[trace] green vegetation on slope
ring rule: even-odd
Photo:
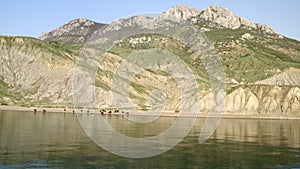
[[[208,37],[214,44],[222,60],[227,76],[246,83],[251,83],[268,78],[281,71],[289,67],[300,68],[300,58],[299,54],[300,50],[300,42],[283,37],[277,37],[273,35],[264,34],[255,30],[237,29],[238,30],[226,29],[219,29],[215,28],[205,32]],[[252,38],[242,38],[246,33],[250,34]]]
[[[300,42],[295,40],[275,35],[266,34],[256,30],[238,29],[234,30],[230,29],[209,27],[210,30],[205,32],[208,38],[213,42],[223,64],[228,79],[232,78],[242,83],[228,87],[228,93],[232,92],[241,85],[250,85],[260,80],[266,79],[290,67],[300,68]],[[165,50],[179,57],[193,72],[197,80],[198,84],[205,87],[209,87],[209,78],[201,59],[192,57],[193,53],[188,47],[176,39],[158,34],[142,34],[130,37],[115,45],[109,52],[119,56],[118,61],[126,59],[130,54],[137,51],[155,48]],[[0,44],[6,44],[7,47],[13,47],[18,49],[27,48],[41,52],[50,53],[56,60],[65,59],[75,61],[75,57],[79,56],[82,46],[74,44],[68,44],[52,41],[53,42],[42,41],[34,38],[26,37],[16,37],[0,36]],[[143,80],[149,81],[154,80],[143,75],[136,75],[134,82],[130,83],[131,91],[129,91],[130,97],[140,101],[138,106],[142,107],[146,104],[147,100],[141,96],[151,92],[153,86],[143,83]],[[0,80],[0,98],[1,104],[24,104],[31,101],[22,99],[25,93],[20,94],[2,80]],[[113,79],[114,73],[112,70],[106,70],[98,68],[97,77],[94,84],[106,91],[110,91],[111,87],[109,82]],[[145,70],[148,74],[159,77],[163,79],[171,78],[171,75],[166,72],[158,70],[147,69]],[[89,69],[88,65],[82,65],[84,68]],[[248,38],[243,36],[246,34],[250,35]],[[26,91],[33,93],[37,91]],[[38,87],[39,84],[33,84]],[[49,99],[44,101],[48,103]],[[140,82],[138,79],[142,79]]]
[[[30,99],[26,99],[18,92],[14,91],[12,87],[7,84],[1,79],[0,80],[0,105],[12,105],[27,106],[31,106]]]
[[[1,55],[0,62],[3,67],[0,77],[1,81],[0,98],[0,104],[9,105],[14,105],[27,106],[47,103],[48,105],[54,103],[49,99],[50,95],[46,91],[48,86],[47,81],[54,81],[58,83],[66,78],[63,72],[59,73],[60,65],[65,65],[64,70],[68,70],[67,66],[69,65],[71,70],[73,65],[72,63],[79,54],[81,46],[77,45],[66,44],[55,42],[48,42],[29,37],[22,37],[0,36],[0,45]],[[29,99],[32,95],[42,95],[44,91],[45,97],[41,98]],[[24,72],[33,72],[24,77]],[[43,67],[46,69],[39,70],[39,68]],[[49,91],[54,91],[49,86]],[[64,89],[54,89],[60,91]],[[61,97],[59,93],[57,97]],[[57,74],[54,77],[53,74]],[[34,81],[30,80],[34,79]]]
[[[68,44],[54,41],[50,42],[40,40],[35,38],[29,37],[9,36],[0,36],[0,42],[6,44],[10,47],[14,46],[15,47],[36,49],[42,52],[53,54],[55,56],[61,57],[65,59],[69,59],[74,60],[74,56],[78,56],[82,47],[82,45],[72,44]]]
[[[152,48],[165,50],[173,54],[181,59],[193,72],[197,77],[199,79],[205,83],[201,83],[203,84],[207,84],[208,80],[208,76],[204,66],[200,58],[194,58],[192,57],[193,53],[187,46],[178,40],[174,38],[163,35],[157,34],[139,34],[141,35],[136,35],[129,38],[125,39],[120,43],[114,46],[109,52],[120,56],[125,59],[133,52],[136,51],[148,49],[152,49]],[[140,42],[138,43],[132,43],[131,39],[138,39]],[[152,72],[150,73],[162,73],[161,71],[157,72],[150,71]],[[141,41],[142,38],[142,43],[140,43]],[[150,39],[152,40],[147,40]]]

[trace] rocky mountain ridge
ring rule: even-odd
[[[210,6],[205,10],[199,10],[183,5],[178,5],[162,14],[165,15],[170,15],[175,16],[184,20],[189,20],[196,24],[207,24],[212,27],[218,26],[221,27],[231,29],[236,29],[243,28],[252,30],[253,29],[257,29],[263,32],[271,34],[276,34],[276,32],[271,28],[266,25],[260,24],[256,24],[244,18],[234,15],[229,9],[221,7],[214,5]]]
[[[206,10],[200,10],[183,5],[177,5],[169,10],[154,18],[146,16],[134,16],[128,19],[121,19],[114,21],[108,25],[81,18],[75,19],[52,31],[47,33],[43,33],[39,38],[42,40],[53,41],[60,41],[70,43],[84,43],[94,34],[100,30],[105,28],[109,31],[121,29],[119,28],[123,26],[134,25],[142,28],[145,27],[149,28],[154,25],[153,22],[156,22],[170,18],[177,18],[181,20],[188,21],[203,26],[203,29],[209,30],[210,29],[205,27],[215,27],[233,29],[233,30],[238,29],[258,30],[263,33],[271,34],[275,36],[281,37],[282,36],[277,34],[272,28],[262,24],[256,24],[251,22],[246,19],[239,17],[235,15],[229,10],[225,8],[213,5],[208,7]]]
[[[69,43],[82,43],[86,42],[89,37],[92,36],[95,31],[100,29],[102,28],[107,24],[99,23],[83,18],[77,18],[79,19],[75,19],[52,31],[43,33],[39,38],[42,40],[51,41],[57,41]]]

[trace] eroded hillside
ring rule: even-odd
[[[143,28],[159,23],[170,15],[191,22],[204,33],[213,44],[223,65],[226,76],[226,87],[227,91],[225,113],[231,114],[262,115],[295,116],[300,114],[300,75],[300,42],[277,34],[273,29],[264,25],[252,23],[245,19],[236,16],[226,9],[213,6],[204,11],[184,6],[177,6],[155,18],[145,17],[135,17],[116,21],[107,26],[99,25],[101,31],[112,32],[124,26],[134,25]],[[0,63],[1,67],[0,74],[0,101],[2,105],[36,106],[40,105],[49,106],[73,106],[73,75],[76,62],[82,55],[83,44],[78,44],[82,38],[86,41],[88,37],[99,32],[93,24],[76,24],[81,20],[72,20],[71,24],[76,26],[76,32],[71,29],[64,29],[65,27],[70,28],[67,24],[52,32],[47,34],[47,41],[25,37],[0,37]],[[179,56],[194,74],[199,90],[201,112],[207,112],[210,108],[211,86],[208,74],[202,59],[195,56],[192,50],[187,46],[174,38],[157,34],[138,34],[114,43],[114,47],[105,53],[96,71],[95,85],[97,106],[101,108],[109,108],[114,107],[112,92],[112,87],[116,73],[132,53],[154,49],[161,49]],[[131,78],[128,89],[128,96],[138,110],[149,110],[151,106],[151,99],[166,99],[166,111],[175,112],[179,111],[181,96],[175,79],[167,72],[161,71],[158,64],[155,69],[144,69]],[[83,25],[85,34],[81,36],[80,27]],[[92,23],[90,20],[83,23]],[[73,39],[75,43],[70,43]],[[68,40],[64,41],[65,36]],[[175,66],[170,64],[166,66]]]

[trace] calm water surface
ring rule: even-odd
[[[300,120],[251,120],[223,119],[212,137],[203,144],[198,144],[198,138],[205,119],[198,119],[194,127],[186,138],[174,148],[167,152],[155,157],[140,159],[132,159],[116,156],[102,149],[94,143],[89,138],[82,129],[77,119],[76,115],[68,114],[44,113],[0,111],[0,168],[101,168],[106,168],[110,169],[119,168],[136,168],[140,169],[147,168],[227,168],[273,168],[277,169],[294,168],[300,168]],[[120,116],[106,116],[107,120],[119,131],[129,136],[136,137],[145,137],[157,134],[168,128],[173,122],[175,118],[167,117],[161,118],[153,123],[148,125],[136,124],[128,124],[126,119]],[[126,124],[126,129],[122,128]]]

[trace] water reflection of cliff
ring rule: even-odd
[[[223,119],[215,132],[209,140],[203,144],[198,144],[199,133],[206,119],[197,119],[195,126],[188,137],[186,137],[175,147],[167,152],[155,157],[142,159],[136,159],[122,158],[105,151],[92,142],[83,131],[77,119],[76,115],[69,114],[41,113],[34,114],[33,112],[4,112],[0,111],[0,168],[113,168],[224,168],[278,168],[277,165],[288,164],[283,168],[299,168],[299,149],[294,149],[299,147],[300,123],[296,120],[253,120]],[[164,131],[171,126],[176,118],[172,118],[168,117],[160,118],[151,124],[139,124],[129,123],[124,116],[105,116],[112,126],[124,134],[134,137],[148,137]],[[100,115],[88,116],[93,119]]]
[[[211,137],[214,138],[226,141],[249,142],[255,142],[260,144],[264,144],[274,146],[286,146],[290,147],[299,148],[300,146],[300,120],[270,120],[236,119],[222,119],[217,129]],[[196,130],[200,130],[203,125],[204,119],[198,120],[196,126]]]
[[[0,128],[2,128],[0,135],[0,141],[4,147],[14,147],[16,148],[20,146],[24,148],[28,145],[43,145],[49,143],[55,145],[63,143],[73,148],[77,146],[83,139],[87,142],[88,138],[81,128],[77,120],[77,116],[57,114],[45,114],[47,115],[30,113],[23,114],[19,112],[11,113],[0,113]],[[250,142],[274,146],[286,146],[296,148],[300,148],[300,120],[270,120],[236,119],[222,119],[217,129],[211,137],[223,141]],[[132,137],[147,137],[156,135],[163,132],[171,126],[176,118],[168,117],[160,118],[152,123],[146,124],[140,124],[130,123],[123,117],[119,116],[107,116],[106,118],[115,129],[122,133]],[[198,136],[204,123],[205,119],[197,119],[196,123],[191,133]]]
[[[77,148],[82,146],[82,144],[91,144],[89,139],[82,130],[76,118],[76,116],[52,113],[43,114],[41,113],[34,114],[33,112],[0,112],[0,155],[7,155],[1,158],[14,159],[27,159],[36,158],[36,153],[39,152],[39,157],[57,155],[57,151],[53,151],[57,149],[62,150],[64,156],[77,153],[83,153]]]
[[[296,148],[300,147],[300,120],[267,120],[245,119],[222,119],[219,124],[217,129],[211,137],[222,141],[250,142],[256,143],[264,145],[277,146],[284,146]],[[151,123],[147,124],[140,124],[132,123],[128,122],[125,118],[119,118],[109,117],[107,119],[114,128],[127,135],[133,137],[144,137],[153,136],[162,133],[172,125],[177,118],[171,117],[163,117]],[[199,137],[199,133],[204,125],[205,119],[200,118],[196,120],[194,127],[191,133]],[[124,127],[127,128],[131,128],[131,130],[124,131]]]

